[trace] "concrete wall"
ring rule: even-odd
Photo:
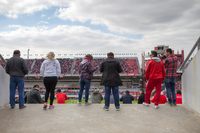
[[[185,70],[182,76],[183,94],[183,105],[187,107],[188,108],[200,113],[200,51],[198,51],[198,53],[196,55]]]
[[[0,64],[0,108],[2,108],[9,104],[9,75],[7,75],[5,71]]]

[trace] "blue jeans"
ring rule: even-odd
[[[174,103],[172,104],[176,104],[176,100],[175,85],[175,81],[176,83],[175,78],[166,78],[165,81],[166,90],[167,92],[168,101],[170,104]]]
[[[92,81],[85,79],[81,79],[80,82],[80,88],[79,95],[78,99],[80,103],[82,100],[83,91],[85,90],[85,102],[88,102],[89,95],[90,83]]]
[[[110,99],[111,91],[112,89],[112,93],[114,98],[115,107],[118,108],[120,107],[119,100],[119,87],[118,86],[114,87],[105,86],[105,108],[109,108],[110,104]]]
[[[16,89],[18,89],[19,101],[19,107],[25,106],[24,105],[24,81],[23,77],[15,76],[10,76],[10,105],[11,107],[15,107],[15,97]]]

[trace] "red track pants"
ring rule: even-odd
[[[145,103],[149,103],[150,105],[150,99],[151,93],[154,88],[156,89],[155,100],[155,105],[158,105],[160,97],[161,89],[161,85],[163,81],[163,79],[150,79],[147,83],[146,87],[145,102]]]

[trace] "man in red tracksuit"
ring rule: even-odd
[[[165,70],[163,62],[157,57],[157,52],[155,51],[151,51],[151,58],[148,62],[147,64],[148,64],[146,68],[146,80],[149,82],[147,82],[145,98],[145,102],[143,103],[145,106],[149,106],[150,102],[150,97],[151,93],[154,88],[156,89],[156,91],[155,98],[156,96],[155,103],[155,108],[158,109],[159,100],[161,91],[161,85],[164,79],[165,75]]]

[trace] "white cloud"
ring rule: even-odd
[[[193,0],[187,1],[189,0],[175,0],[177,1],[171,0],[162,1],[154,0],[145,0],[141,1],[137,0],[123,0],[125,1],[117,0],[113,1],[109,0],[98,0],[92,1],[74,0],[69,4],[69,8],[61,8],[59,11],[58,17],[65,19],[78,20],[82,21],[89,20],[96,21],[108,25],[110,29],[119,31],[120,30],[126,30],[131,32],[135,31],[140,32],[152,30],[155,30],[161,26],[166,27],[166,24],[172,23],[181,17],[196,5],[200,3],[200,2]],[[197,16],[198,11],[194,14]],[[198,6],[195,8],[199,8],[199,4]]]
[[[106,33],[91,30],[91,29],[79,26],[72,26],[74,27],[68,26],[60,25],[50,29],[46,27],[33,27],[13,26],[9,26],[15,29],[7,32],[0,32],[0,52],[4,54],[4,51],[9,51],[11,54],[14,49],[23,49],[25,53],[29,47],[33,53],[46,53],[49,51],[54,51],[58,53],[101,53],[105,53],[110,51],[119,52],[128,52],[132,53],[135,50],[134,45],[137,45],[136,41],[132,40],[122,37]]]
[[[90,20],[92,24],[103,24],[107,26],[110,31],[125,34],[139,34],[143,35],[143,38],[139,40],[132,40],[128,38],[111,34],[93,30],[85,27],[56,25],[58,26],[50,29],[45,21],[47,27],[38,27],[10,26],[12,27],[11,31],[5,32],[0,32],[0,47],[2,51],[18,48],[25,49],[30,48],[36,52],[44,53],[52,49],[58,52],[102,52],[106,53],[106,51],[123,52],[138,52],[150,50],[157,44],[164,44],[169,45],[176,50],[185,49],[187,54],[199,36],[200,34],[200,20],[199,16],[200,8],[200,1],[196,0],[167,0],[163,1],[159,0],[114,0],[116,1],[108,0],[71,0],[67,1],[61,0],[33,0],[23,1],[15,0],[11,2],[7,0],[0,0],[0,14],[8,17],[15,18],[22,14],[29,14],[56,6],[61,8],[56,13],[57,17],[64,20],[80,21],[84,22],[85,21]]]
[[[94,23],[102,23],[108,26],[108,29],[111,31],[125,33],[136,34],[140,34],[144,35],[144,39],[138,42],[139,44],[148,46],[152,48],[156,44],[164,44],[169,45],[177,50],[179,49],[186,48],[186,54],[192,46],[200,34],[200,20],[199,16],[200,8],[200,1],[196,0],[175,0],[177,1],[171,0],[162,1],[156,0],[119,0],[114,1],[108,0],[100,0],[90,1],[86,2],[82,0],[74,0],[69,4],[69,8],[61,9],[59,10],[58,17],[62,19],[67,19],[83,21],[90,20]]]

